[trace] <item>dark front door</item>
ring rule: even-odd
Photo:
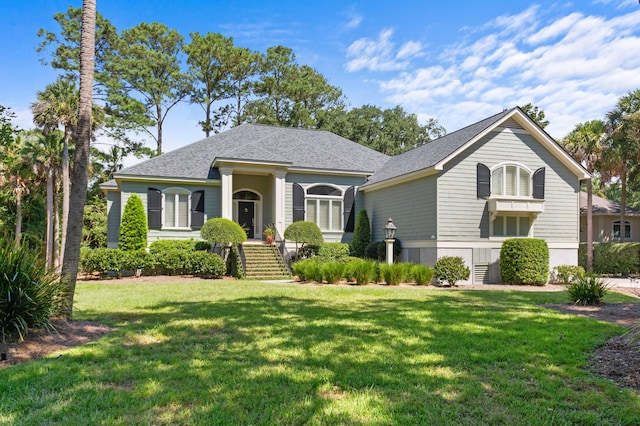
[[[245,230],[247,234],[248,238],[254,238],[254,218],[255,204],[252,202],[242,201],[238,201],[238,222]]]

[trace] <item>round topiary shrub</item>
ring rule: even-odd
[[[119,248],[126,251],[131,250],[137,250],[146,248],[147,244],[147,223],[145,211],[140,197],[136,194],[132,194],[129,198],[125,206],[119,231]]]
[[[202,238],[206,241],[215,245],[219,244],[223,245],[228,244],[241,244],[246,241],[247,237],[246,233],[239,224],[231,220],[223,218],[214,218],[208,220],[202,227],[200,231]]]
[[[470,275],[470,269],[466,266],[462,257],[460,256],[441,256],[436,262],[434,269],[435,277],[441,282],[445,282],[450,286],[454,286],[459,281],[468,279]]]
[[[504,283],[511,284],[544,285],[547,283],[549,272],[549,251],[546,241],[540,239],[524,238],[512,238],[504,241],[502,245],[500,256],[500,262],[501,278]]]
[[[320,246],[324,241],[321,230],[316,223],[305,221],[297,221],[289,225],[284,232],[284,238],[287,240],[293,241],[302,245],[307,245]]]
[[[371,241],[371,232],[370,223],[367,212],[365,209],[359,211],[356,219],[353,238],[350,247],[351,256],[359,257],[361,258],[365,256],[365,250]]]

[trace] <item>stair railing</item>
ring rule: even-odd
[[[274,242],[283,262],[285,267],[291,276],[292,272],[290,266],[290,260],[287,256],[286,243],[285,239],[280,235],[277,228],[275,230]]]

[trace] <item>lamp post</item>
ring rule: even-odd
[[[385,227],[384,226],[386,249],[386,254],[387,264],[390,265],[393,263],[393,248],[394,238],[397,227],[393,223],[392,219],[389,218]]]

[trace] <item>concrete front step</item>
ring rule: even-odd
[[[274,280],[291,279],[289,272],[275,246],[267,244],[257,244],[253,243],[243,245],[245,261],[245,275],[246,279]]]

